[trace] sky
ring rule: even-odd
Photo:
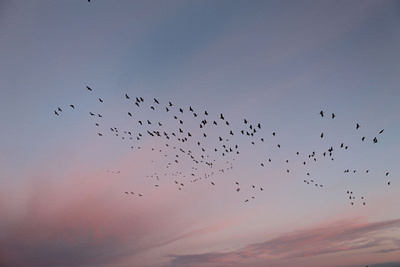
[[[400,1],[151,1],[110,1],[94,0],[24,1],[0,1],[0,266],[193,266],[350,267],[363,266],[386,267],[400,266],[400,111]]]

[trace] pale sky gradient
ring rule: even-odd
[[[196,267],[231,266],[280,267],[293,266],[350,267],[363,266],[386,267],[400,266],[400,30],[400,2],[395,1],[148,1],[59,0],[55,1],[1,1],[0,9],[0,266],[192,266]],[[258,129],[253,137],[241,134],[241,130],[250,131],[249,124]],[[161,131],[161,137],[150,137],[148,131]],[[136,107],[135,97],[143,97],[145,101]],[[188,150],[199,163],[193,162],[187,154]],[[208,124],[200,129],[202,119],[207,119]],[[188,142],[180,142],[177,138],[188,137]],[[62,108],[58,117],[53,111]],[[333,146],[332,156],[326,151]]]

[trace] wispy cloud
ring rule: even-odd
[[[142,198],[127,198],[124,193],[119,190],[115,191],[114,181],[105,175],[92,174],[92,176],[83,176],[71,177],[65,181],[51,182],[45,179],[38,179],[25,190],[23,186],[13,191],[0,190],[0,214],[7,214],[7,220],[0,219],[0,265],[13,266],[41,266],[60,265],[105,264],[113,262],[128,255],[133,255],[147,250],[153,246],[154,230],[160,228],[161,222],[153,217],[154,207],[148,206],[143,208]]]
[[[117,265],[121,262],[129,261],[129,265],[139,264],[144,266],[141,256],[154,250],[166,246],[184,239],[191,239],[197,236],[215,233],[230,227],[235,221],[225,221],[188,227],[191,230],[183,231],[174,225],[174,218],[170,217],[164,205],[159,205],[158,195],[154,196],[145,193],[143,197],[135,195],[126,195],[120,185],[116,185],[115,176],[111,177],[104,172],[86,173],[82,170],[71,171],[72,176],[64,180],[54,181],[32,174],[34,182],[9,190],[5,188],[0,188],[0,214],[4,215],[3,220],[0,216],[0,266],[43,266],[66,265],[70,266],[93,265]]]
[[[375,249],[375,253],[388,253],[400,249],[400,238],[392,233],[388,234],[389,231],[400,232],[400,219],[386,221],[369,223],[361,222],[357,220],[342,221],[319,227],[312,229],[301,230],[282,235],[264,242],[252,244],[231,252],[213,252],[201,254],[185,255],[171,255],[172,258],[169,266],[185,266],[189,264],[192,266],[235,266],[257,259],[263,259],[267,261],[273,260],[277,258],[284,260],[296,258],[302,258],[318,256],[330,253],[354,251],[364,249]],[[389,244],[390,248],[385,247]]]

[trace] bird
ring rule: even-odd
[[[125,93],[125,98],[128,99],[130,99],[130,97],[126,94]]]
[[[332,119],[334,119],[336,115],[333,113],[332,114]]]
[[[323,135],[325,134],[321,133],[320,137],[323,138]]]
[[[128,115],[132,117],[132,115],[129,111],[128,114]]]
[[[321,111],[320,112],[321,117],[324,117],[324,113],[325,112]]]
[[[59,106],[58,109],[58,111],[62,112],[62,110]]]
[[[54,109],[55,115],[59,116],[59,113],[55,110]]]
[[[100,98],[99,97],[99,102],[103,102],[104,101]]]
[[[376,137],[374,137],[373,142],[374,143],[378,143],[378,141]]]
[[[92,89],[88,86],[85,87],[90,91],[92,91]]]
[[[382,134],[384,130],[383,128],[379,133],[380,134]]]
[[[356,124],[356,129],[360,128],[361,126],[360,127],[359,123]]]
[[[75,107],[75,106],[71,104],[70,107],[74,109]]]
[[[159,101],[155,98],[154,97],[154,102],[158,104],[159,104]]]

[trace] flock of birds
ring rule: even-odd
[[[151,147],[151,153],[156,153],[150,163],[155,164],[154,171],[162,168],[163,172],[156,172],[149,174],[146,178],[153,179],[155,189],[161,186],[161,181],[167,180],[176,186],[178,190],[183,190],[186,184],[206,181],[212,186],[218,185],[216,174],[232,172],[241,157],[243,150],[247,151],[249,147],[242,149],[243,144],[248,144],[251,150],[267,144],[273,144],[275,151],[281,150],[282,144],[277,139],[278,134],[275,130],[266,135],[261,122],[252,122],[248,119],[243,119],[241,123],[235,120],[235,124],[239,123],[240,128],[232,127],[234,123],[225,118],[225,114],[214,115],[205,110],[199,111],[190,106],[186,108],[180,107],[169,101],[164,102],[154,98],[150,100],[125,94],[123,98],[129,105],[129,109],[125,113],[125,117],[130,120],[129,126],[105,125],[102,121],[103,115],[99,112],[89,111],[87,115],[93,118],[93,124],[97,130],[97,135],[102,138],[113,136],[125,141],[131,149],[141,149],[142,142],[150,138],[155,146]],[[293,154],[304,168],[316,161],[320,157],[334,161],[335,150],[348,150],[348,145],[342,143],[336,147],[332,145],[320,155],[314,151],[305,154],[298,151]],[[250,189],[252,193],[242,199],[246,203],[256,198],[256,191],[260,193],[264,191],[263,185],[257,185],[236,180],[231,182],[235,191],[240,193],[243,188]],[[324,188],[323,184],[317,181],[307,169],[304,173],[304,184],[312,185],[316,188]],[[347,195],[351,205],[355,204],[356,199],[360,200],[363,205],[367,205],[363,196],[356,198],[352,191],[348,190]],[[260,159],[259,166],[264,168],[276,161],[272,156]],[[144,115],[152,112],[159,116],[136,117],[136,109],[145,109]],[[101,105],[105,102],[102,97],[94,96],[92,87],[86,86],[87,91],[91,93]],[[123,192],[127,195],[143,197],[142,193],[130,191]],[[56,116],[62,115],[64,108],[58,107],[53,111]],[[371,141],[375,144],[379,142],[377,136],[385,132],[382,128]],[[289,157],[285,161],[286,167],[284,172],[290,173]],[[328,117],[324,111],[320,111],[319,115],[323,118]],[[73,103],[67,107],[72,110],[77,109]],[[356,172],[356,170],[345,169],[344,173]],[[333,120],[337,116],[332,112],[329,117]],[[355,126],[356,132],[361,126],[357,122]],[[116,175],[121,171],[106,171]],[[361,142],[365,142],[367,137],[361,136]],[[323,131],[319,138],[324,139]],[[389,176],[389,172],[385,172],[385,176]],[[364,172],[369,174],[369,169]],[[159,159],[156,163],[153,159]],[[392,184],[388,180],[387,185]]]

